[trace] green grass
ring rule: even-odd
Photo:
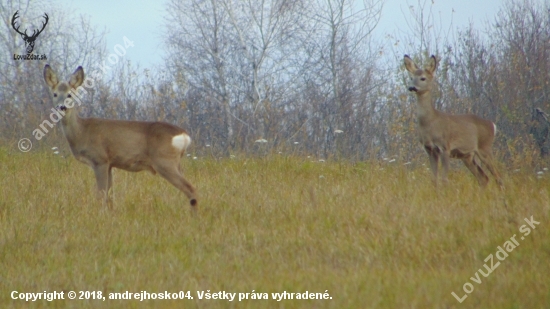
[[[493,181],[482,191],[464,167],[452,168],[449,184],[436,191],[426,168],[376,162],[312,162],[308,159],[273,155],[266,158],[251,158],[182,160],[186,176],[199,190],[199,208],[193,212],[185,196],[161,178],[147,173],[132,173],[116,170],[114,177],[114,208],[109,210],[96,200],[93,170],[71,158],[66,159],[44,152],[21,153],[1,148],[0,156],[0,308],[414,308],[550,308],[550,174],[539,179],[533,172],[508,173],[502,169],[507,189],[503,194]],[[101,291],[107,298],[109,293],[138,292],[191,291],[194,300],[73,300],[28,302],[10,299],[13,290],[23,292],[67,291]],[[492,273],[479,284],[470,280],[483,265],[485,258],[515,234],[520,244]],[[268,293],[270,300],[198,300],[197,291],[238,293]],[[272,293],[283,292],[329,292],[331,300],[271,300]],[[541,223],[523,241],[519,229],[530,216]],[[461,305],[451,294],[464,295],[462,288],[467,281],[476,288]]]

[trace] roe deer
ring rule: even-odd
[[[434,73],[437,67],[437,59],[432,55],[425,69],[419,69],[409,56],[405,54],[404,59],[406,69],[412,74],[412,83],[408,90],[416,93],[418,106],[417,107],[420,141],[428,153],[435,183],[437,184],[438,165],[441,158],[443,169],[442,177],[445,182],[449,166],[449,158],[461,159],[469,170],[474,174],[482,188],[487,185],[489,178],[482,168],[480,162],[492,173],[502,190],[503,185],[499,174],[493,164],[492,146],[496,132],[496,125],[492,122],[472,114],[452,115],[435,109],[432,103],[431,91],[434,77]]]
[[[174,125],[163,122],[155,122],[112,120],[95,118],[82,118],[78,116],[71,93],[75,95],[77,90],[84,81],[84,70],[80,65],[71,76],[68,82],[59,82],[57,75],[47,64],[44,68],[44,79],[49,88],[53,102],[63,116],[61,120],[63,132],[76,159],[90,166],[94,171],[99,192],[104,196],[106,202],[110,205],[109,191],[112,185],[112,168],[118,168],[132,172],[147,170],[154,174],[158,173],[186,195],[189,199],[192,206],[198,205],[194,188],[182,175],[180,161],[186,149],[191,144],[191,139],[185,130]]]

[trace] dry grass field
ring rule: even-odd
[[[465,167],[454,167],[449,176],[451,182],[436,192],[430,178],[431,174],[421,162],[405,166],[402,162],[314,162],[310,159],[272,155],[262,158],[237,157],[232,159],[199,158],[182,160],[186,176],[199,190],[199,207],[193,212],[184,195],[161,178],[147,173],[130,173],[117,170],[114,175],[114,207],[110,211],[95,200],[95,181],[92,170],[71,157],[65,159],[50,152],[36,151],[21,153],[11,148],[0,149],[0,308],[449,308],[550,308],[550,174],[538,177],[532,169],[513,172],[500,165],[506,187],[503,194],[492,179],[488,188],[482,191]],[[66,299],[69,291],[100,291],[106,300],[64,300],[27,302],[12,299],[13,291],[20,293],[63,291]],[[127,292],[190,292],[191,300],[109,300],[109,294]],[[328,293],[331,300],[273,300],[273,293]],[[200,291],[236,293],[234,301],[198,299]],[[524,217],[540,222],[526,235]],[[478,269],[487,274],[484,264],[491,268],[491,260],[484,261],[491,254],[496,268],[485,278]],[[498,246],[512,250],[504,260],[498,261]],[[508,242],[513,235],[519,244],[513,249]],[[451,293],[468,297],[460,304]],[[249,293],[248,299],[238,301],[239,293]]]

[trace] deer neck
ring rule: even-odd
[[[65,115],[62,119],[61,122],[63,129],[64,134],[69,141],[70,142],[76,138],[83,131],[83,127],[81,119],[78,115],[78,111],[74,108],[68,108],[64,111]]]
[[[417,93],[417,117],[420,119],[428,119],[432,118],[436,116],[436,111],[434,107],[433,108],[431,93],[430,91],[424,91],[426,92]]]

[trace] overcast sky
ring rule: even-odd
[[[126,57],[133,62],[139,62],[142,67],[153,68],[161,64],[164,56],[163,51],[163,39],[165,8],[166,1],[126,0],[97,0],[93,1],[75,0],[59,0],[60,4],[69,6],[78,14],[84,14],[90,16],[92,24],[101,29],[105,28],[108,32],[107,37],[107,48],[110,53],[116,44],[121,44],[124,35],[134,42],[135,47],[128,50]],[[454,28],[464,28],[471,22],[479,29],[483,28],[487,20],[493,20],[502,4],[503,0],[433,0],[433,12],[436,17],[440,16],[444,27],[448,28],[451,21]],[[417,6],[417,0],[386,0],[380,23],[375,31],[377,37],[384,38],[386,34],[395,34],[401,31],[407,32],[408,28],[404,20],[409,13],[409,5]]]

